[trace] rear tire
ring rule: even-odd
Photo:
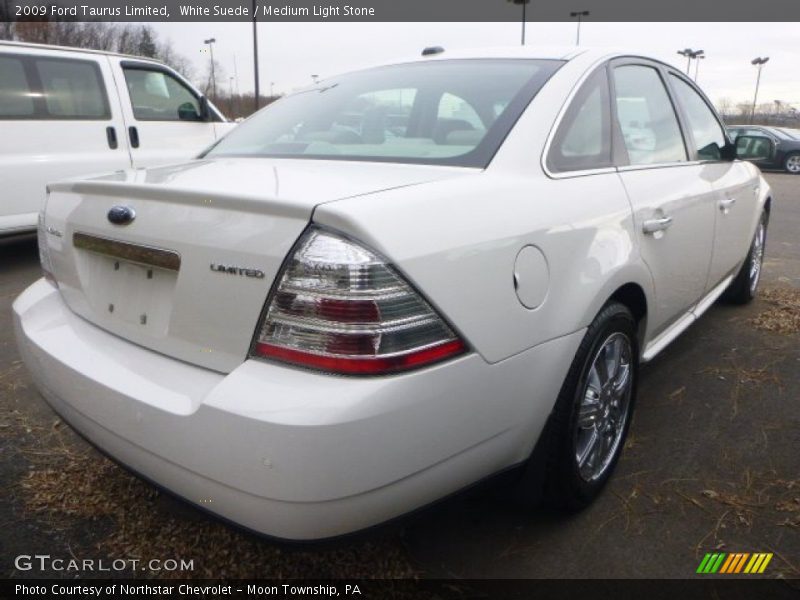
[[[746,258],[739,272],[723,295],[723,299],[728,302],[741,305],[749,303],[755,298],[760,280],[767,237],[768,215],[763,211]]]
[[[784,161],[784,168],[786,172],[796,175],[800,175],[800,153],[795,152],[791,154],[787,155]]]
[[[542,440],[544,464],[544,479],[543,498],[546,503],[557,508],[573,511],[582,509],[597,497],[610,477],[621,453],[630,423],[636,394],[639,350],[637,339],[637,324],[630,310],[619,302],[610,302],[599,313],[587,330],[566,377]]]

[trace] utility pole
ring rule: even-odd
[[[577,17],[577,27],[576,46],[580,46],[580,36],[582,17],[586,17],[590,15],[590,11],[585,10],[583,11],[576,11],[570,12],[570,17],[573,18]]]
[[[255,84],[254,101],[254,110],[258,112],[260,105],[260,91],[259,78],[258,55],[258,46],[257,27],[256,8],[257,10],[256,0],[253,0],[252,4],[253,12],[253,43],[254,65],[254,80]]]

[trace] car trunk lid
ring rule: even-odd
[[[309,222],[315,206],[322,203],[453,176],[470,170],[411,165],[248,158],[205,160],[156,169],[123,171],[94,179],[69,181],[51,185],[43,226],[43,236],[52,271],[67,305],[77,314],[111,333],[175,358],[226,373],[245,360],[255,329],[273,281],[291,248]],[[113,224],[108,213],[117,206],[121,223],[128,208],[135,216],[129,223]]]

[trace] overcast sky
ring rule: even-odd
[[[684,68],[687,60],[676,54],[676,50],[688,47],[705,50],[707,58],[700,63],[699,83],[714,102],[727,97],[733,102],[752,102],[757,70],[749,62],[757,56],[769,56],[770,60],[763,70],[758,103],[780,100],[800,108],[800,23],[595,23],[588,21],[581,26],[581,45],[630,48]],[[259,23],[259,53],[262,93],[269,93],[271,81],[277,94],[310,84],[312,73],[322,78],[365,65],[417,55],[424,46],[437,45],[452,49],[520,44],[520,23]],[[217,75],[218,86],[227,85],[234,74],[234,55],[238,66],[239,87],[242,92],[253,90],[252,23],[154,23],[158,32],[172,41],[176,50],[194,61],[196,80],[208,71],[208,57],[202,40],[209,37],[216,37],[215,58],[225,71],[223,76]],[[527,23],[527,41],[529,45],[571,45],[575,43],[576,27],[575,23]]]

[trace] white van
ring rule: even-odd
[[[198,90],[171,68],[151,59],[103,52],[34,44],[0,41],[0,236],[34,230],[47,183],[69,177],[133,167],[144,167],[186,160],[195,156],[234,126]]]

